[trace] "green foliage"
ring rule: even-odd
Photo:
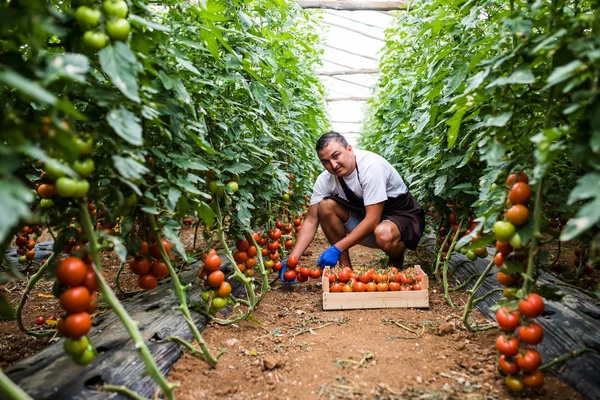
[[[597,178],[600,167],[600,14],[598,1],[507,2],[501,1],[427,0],[408,13],[398,12],[394,25],[386,34],[386,46],[381,63],[382,73],[375,98],[371,102],[361,145],[377,151],[397,165],[414,193],[423,204],[434,204],[443,216],[450,212],[446,204],[450,199],[456,203],[459,217],[474,213],[485,218],[485,231],[489,231],[505,207],[507,174],[525,170],[533,184],[543,179],[544,216],[541,229],[547,228],[548,219],[563,215],[572,218],[562,233],[562,240],[577,238],[598,247],[600,243],[600,191]]]

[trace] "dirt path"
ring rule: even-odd
[[[276,283],[254,315],[264,326],[249,321],[233,326],[210,325],[202,334],[214,351],[226,350],[216,369],[212,370],[202,361],[186,353],[169,373],[169,380],[180,383],[176,398],[187,400],[203,398],[240,399],[384,399],[417,398],[493,399],[510,398],[581,399],[575,391],[555,377],[547,374],[545,388],[538,392],[528,392],[524,395],[512,396],[505,390],[502,377],[495,370],[496,354],[494,343],[498,330],[469,334],[459,320],[462,310],[448,307],[434,282],[430,291],[430,306],[429,310],[399,309],[335,311],[323,312],[321,290],[313,280],[303,284],[286,286]],[[309,255],[302,258],[301,265],[316,265],[316,259],[328,245],[318,234]],[[370,264],[377,256],[377,251],[359,247],[352,255],[354,265]],[[454,304],[464,304],[465,293],[455,293],[453,297]],[[474,311],[474,317],[485,323],[480,313]],[[398,325],[406,327],[419,334],[410,332]]]

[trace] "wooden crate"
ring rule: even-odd
[[[329,290],[329,282],[324,273],[330,269],[325,269],[322,277],[323,299],[323,310],[330,310],[360,309],[381,308],[429,308],[428,276],[421,270],[420,266],[415,265],[415,268],[422,273],[422,290],[416,291],[398,291],[376,292],[347,292],[331,293]]]

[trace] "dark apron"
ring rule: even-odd
[[[400,231],[401,235],[401,241],[405,243],[408,248],[412,250],[416,249],[423,233],[425,226],[425,216],[424,211],[421,206],[411,194],[407,191],[405,194],[401,194],[394,198],[388,198],[384,203],[381,221],[389,220],[396,224]],[[345,206],[358,214],[363,218],[366,214],[366,210],[364,204],[364,200],[356,195],[353,191],[349,189],[346,183],[342,177],[337,177],[348,200],[336,195],[325,196],[326,199],[332,199]],[[360,184],[360,177],[358,169],[358,164],[356,164],[357,174],[357,178]]]

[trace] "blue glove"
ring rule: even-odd
[[[319,259],[317,263],[319,267],[323,268],[327,266],[334,267],[337,263],[339,259],[342,252],[337,246],[333,245],[323,252]]]
[[[280,280],[284,283],[289,285],[293,284],[297,282],[297,280],[295,277],[293,281],[288,281],[284,279],[284,273],[290,269],[287,266],[287,259],[285,259],[282,263],[282,267],[279,273]]]

